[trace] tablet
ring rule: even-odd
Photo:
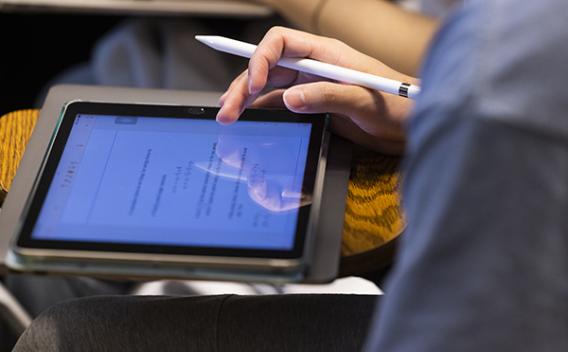
[[[288,272],[299,276],[309,264],[319,199],[318,194],[325,172],[327,116],[323,115],[301,115],[282,110],[246,110],[236,124],[222,125],[214,121],[218,107],[130,104],[75,101],[65,105],[22,215],[12,250],[23,264],[27,261],[57,264],[100,262],[107,266],[140,264],[182,266],[186,268],[225,268],[229,270],[251,270],[257,272]]]

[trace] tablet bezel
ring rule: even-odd
[[[235,257],[281,259],[295,259],[303,256],[309,230],[311,203],[300,207],[295,231],[293,248],[289,250],[248,249],[240,248],[184,246],[174,245],[137,244],[79,241],[45,240],[33,239],[31,235],[71,130],[76,114],[84,114],[144,117],[165,117],[214,120],[219,109],[214,107],[147,104],[92,102],[77,101],[67,104],[59,119],[44,160],[44,163],[36,179],[35,186],[31,193],[22,217],[23,221],[16,244],[21,249],[39,249],[88,252],[138,253],[139,254],[184,255],[212,257]],[[295,114],[285,110],[263,109],[249,109],[242,114],[241,121],[295,122],[310,123],[312,127],[302,188],[304,193],[312,196],[317,177],[318,165],[323,149],[323,137],[326,130],[327,116],[322,114],[316,115]]]

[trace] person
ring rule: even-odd
[[[568,51],[564,44],[568,38],[568,3],[562,0],[545,0],[538,2],[477,0],[468,2],[449,17],[434,41],[420,79],[422,92],[415,104],[398,97],[280,69],[273,64],[282,56],[309,57],[394,78],[406,76],[332,39],[280,28],[269,31],[246,70],[236,79],[221,100],[220,123],[232,123],[249,104],[282,104],[297,112],[329,111],[333,113],[336,132],[372,148],[406,152],[404,200],[409,225],[385,297],[380,300],[365,348],[369,351],[460,350],[565,351],[568,347],[568,255],[568,220],[565,215],[568,203],[568,147],[567,92],[563,89]],[[158,298],[99,298],[72,302],[53,307],[37,319],[17,343],[16,351],[32,350],[40,345],[42,350],[72,350],[79,342],[84,350],[149,350],[153,348],[187,350],[339,350],[352,351],[360,349],[364,312],[370,309],[373,301],[366,297],[285,297],[286,303],[267,297],[222,297]]]

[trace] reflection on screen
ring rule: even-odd
[[[76,118],[32,235],[34,239],[106,242],[287,250],[293,246],[311,127],[307,123],[241,121],[229,126],[222,126],[211,120],[143,117],[121,117],[101,115],[78,115]]]

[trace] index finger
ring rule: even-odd
[[[249,73],[248,90],[251,95],[258,93],[265,87],[270,69],[274,67],[282,57],[287,57],[310,58],[330,63],[335,64],[339,61],[341,51],[339,47],[339,42],[324,37],[320,37],[309,33],[282,27],[273,27],[266,34],[251,57],[248,68]]]

